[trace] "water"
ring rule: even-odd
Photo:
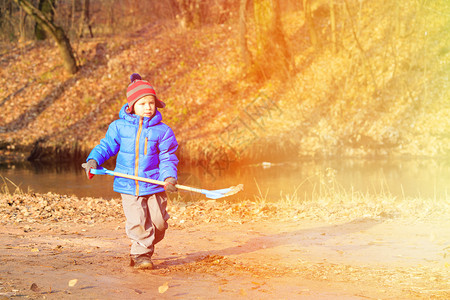
[[[266,163],[254,165],[234,166],[179,166],[179,183],[190,186],[211,190],[224,188],[243,183],[246,190],[230,198],[239,201],[239,199],[264,199],[270,201],[274,201],[289,195],[301,200],[308,200],[324,192],[331,193],[335,190],[346,193],[358,192],[365,194],[384,195],[389,194],[402,198],[430,198],[435,199],[448,198],[450,191],[450,163],[431,160],[331,160],[327,161],[307,161],[289,162],[278,164]],[[4,191],[7,187],[11,193],[17,186],[24,192],[30,191],[38,193],[45,193],[50,192],[84,197],[121,198],[112,189],[113,177],[108,175],[97,175],[91,180],[87,179],[83,170],[78,163],[73,165],[47,166],[29,164],[13,165],[0,165],[0,186]],[[194,193],[179,192],[186,200],[195,200],[205,197]],[[113,165],[107,167],[113,170]]]

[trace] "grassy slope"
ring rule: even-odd
[[[450,50],[448,33],[450,29],[450,4],[443,0],[422,5],[412,1],[401,4],[389,1],[375,5],[369,1],[360,6],[339,4],[338,27],[340,50],[335,55],[325,40],[329,30],[326,17],[317,17],[319,29],[324,45],[319,51],[310,48],[301,13],[288,14],[283,21],[295,59],[295,72],[288,79],[275,76],[264,82],[242,73],[239,57],[237,22],[186,31],[168,24],[148,24],[128,37],[120,36],[83,41],[74,45],[83,68],[73,77],[65,75],[56,47],[45,42],[18,45],[2,51],[0,85],[0,147],[3,154],[10,152],[12,145],[29,149],[35,143],[60,149],[78,149],[89,151],[103,136],[109,123],[116,118],[120,108],[125,102],[125,91],[129,74],[138,72],[155,85],[159,96],[168,103],[163,112],[164,121],[174,129],[181,145],[179,154],[188,160],[267,159],[283,156],[333,156],[402,155],[437,156],[450,154],[450,93],[448,77]],[[325,6],[321,6],[316,12],[322,12]]]

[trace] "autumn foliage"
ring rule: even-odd
[[[289,1],[280,6],[279,17],[286,49],[270,48],[260,51],[257,46],[259,25],[251,6],[246,6],[246,45],[257,68],[246,68],[241,53],[238,1],[228,1],[229,5],[215,6],[208,11],[199,5],[201,20],[194,26],[182,26],[183,8],[172,1],[162,1],[148,18],[136,11],[132,1],[116,1],[119,5],[104,11],[92,4],[91,22],[94,38],[86,34],[80,37],[67,15],[61,11],[69,2],[60,1],[61,13],[54,18],[68,33],[80,70],[72,76],[64,72],[62,60],[56,46],[50,41],[34,41],[24,25],[22,33],[10,34],[11,41],[2,38],[13,29],[3,22],[0,58],[0,150],[2,158],[52,160],[79,159],[103,137],[109,123],[118,117],[118,111],[125,102],[125,92],[129,75],[136,71],[152,83],[167,106],[163,111],[163,120],[173,128],[180,144],[180,157],[185,161],[243,161],[267,159],[274,160],[301,157],[433,156],[442,157],[450,154],[450,101],[448,75],[450,51],[448,40],[450,4],[444,0],[428,2],[408,1],[309,1],[314,32],[320,41],[315,47],[311,40],[311,23],[306,22],[302,5]],[[267,65],[285,66],[283,72],[267,73]],[[276,50],[286,54],[281,63],[277,59]],[[16,9],[11,12],[23,18],[23,13]],[[334,27],[329,17],[333,6]]]

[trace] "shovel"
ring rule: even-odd
[[[177,184],[174,186],[179,189],[204,194],[208,198],[213,199],[217,199],[235,194],[242,190],[243,190],[243,184],[239,184],[239,185],[224,189],[216,190],[208,190],[195,188]],[[136,180],[155,184],[164,186],[166,182],[131,175],[115,172],[107,169],[100,167],[96,169],[90,169],[90,173],[97,175],[108,175]]]

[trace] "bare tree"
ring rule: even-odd
[[[70,23],[70,29],[69,31],[74,28],[75,24],[75,19],[77,8],[77,0],[72,0],[71,3]]]
[[[76,73],[78,69],[70,42],[62,28],[56,25],[51,21],[37,8],[28,0],[12,0],[17,4],[43,28],[49,35],[53,37],[57,44],[63,59],[63,63],[66,70],[71,74]]]
[[[334,0],[329,0],[330,12],[331,33],[332,43],[332,47],[333,53],[336,53],[337,49],[336,30],[336,26],[335,9]]]
[[[38,7],[38,8],[47,19],[51,22],[53,22],[54,18],[54,12],[55,12],[54,8],[55,4],[55,0],[39,0]],[[45,40],[47,37],[46,32],[38,22],[36,22],[35,27],[35,36],[37,40]]]
[[[240,37],[240,47],[241,51],[242,59],[244,63],[247,68],[251,65],[252,58],[249,50],[247,44],[247,7],[249,0],[240,0],[239,15]]]
[[[6,40],[7,35],[11,36],[11,30],[14,26],[12,24],[12,13],[13,9],[11,4],[13,4],[11,2],[7,1],[2,1],[0,5],[0,36]]]
[[[197,27],[204,22],[203,17],[203,12],[206,8],[206,4],[204,0],[176,0],[177,2],[180,13],[180,24],[182,27],[189,28]]]
[[[90,0],[83,0],[82,5],[82,12],[80,20],[80,25],[78,37],[83,37],[83,32],[85,27],[87,27],[88,30],[91,38],[93,38],[94,37],[90,21]]]
[[[24,13],[23,9],[20,9],[19,14],[19,21],[18,25],[19,31],[19,39],[20,41],[24,41],[26,38],[26,23],[27,15],[28,14]]]
[[[261,67],[263,72],[268,76],[275,72],[281,70],[289,73],[293,65],[291,53],[287,44],[281,21],[281,12],[279,0],[254,0],[254,9],[257,34],[257,46],[256,63]]]
[[[305,22],[308,27],[310,36],[310,40],[313,47],[317,49],[319,42],[312,15],[311,8],[311,0],[303,0],[303,4],[304,12]]]

